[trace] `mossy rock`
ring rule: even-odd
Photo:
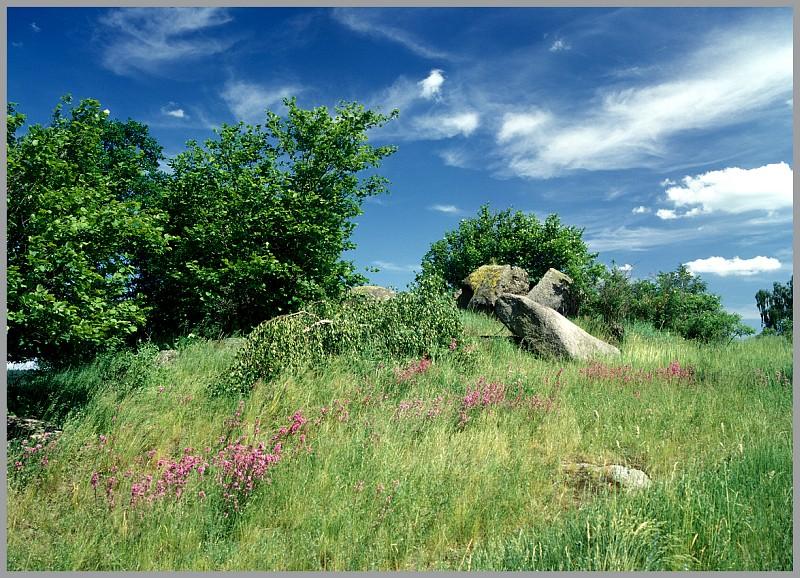
[[[524,269],[507,265],[483,265],[474,271],[462,281],[462,290],[458,300],[459,307],[493,313],[495,301],[501,293],[519,294],[523,295],[527,293],[529,286],[528,275]]]

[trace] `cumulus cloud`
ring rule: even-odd
[[[623,89],[616,84],[598,91],[594,99],[584,104],[582,113],[552,111],[547,123],[533,130],[512,131],[501,126],[497,136],[502,145],[499,151],[508,169],[517,176],[532,178],[549,178],[576,170],[613,170],[657,165],[668,152],[670,139],[684,132],[718,128],[742,122],[768,107],[783,103],[792,93],[793,50],[791,27],[763,26],[714,32],[705,38],[701,47],[689,56],[662,67],[661,78],[631,81]]]
[[[102,55],[102,62],[105,67],[118,74],[126,74],[137,71],[151,73],[161,73],[165,65],[219,53],[229,48],[232,42],[210,37],[206,34],[209,29],[223,25],[233,20],[224,8],[124,8],[111,10],[100,18],[101,31],[106,37],[106,46]]]
[[[549,49],[549,51],[554,52],[565,51],[570,49],[571,47],[567,42],[567,41],[561,38],[557,38],[552,44]]]
[[[426,78],[417,83],[420,87],[420,95],[426,99],[431,99],[439,95],[444,81],[443,71],[439,69],[433,69]]]
[[[183,109],[178,107],[175,103],[170,103],[166,106],[161,108],[162,114],[176,118],[182,119],[188,117]]]
[[[663,209],[659,209],[656,213],[657,217],[664,220],[670,220],[678,218],[677,213],[673,210]]]
[[[793,196],[792,169],[784,161],[751,169],[732,167],[683,178],[680,185],[669,186],[666,190],[666,199],[676,207],[693,206],[684,216],[691,216],[705,212],[740,213],[759,210],[769,212],[792,208]]]
[[[633,270],[633,266],[627,263],[623,265],[618,267],[619,270],[623,272],[628,273]]]
[[[298,86],[288,85],[268,87],[255,83],[240,81],[228,81],[220,94],[237,120],[244,121],[248,123],[262,123],[265,119],[265,111],[281,103],[283,99],[297,94],[303,90]]]
[[[779,260],[771,257],[757,256],[750,259],[742,259],[737,256],[732,259],[728,259],[717,256],[713,256],[705,259],[699,259],[685,263],[691,273],[707,273],[722,276],[736,275],[737,276],[750,276],[758,273],[777,270],[781,268],[781,264]]]
[[[476,130],[480,123],[480,117],[478,113],[471,111],[466,112],[450,113],[422,116],[414,119],[413,124],[417,138],[435,140],[435,139],[450,138],[459,135],[468,136]]]
[[[643,206],[639,206],[632,209],[632,213],[635,214],[643,214],[651,212],[651,209],[647,207]]]
[[[448,214],[455,214],[453,215],[461,214],[463,211],[459,208],[453,205],[445,205],[437,204],[429,207],[429,211],[430,210],[436,211]]]

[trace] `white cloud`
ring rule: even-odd
[[[593,100],[583,103],[583,113],[566,112],[559,114],[553,113],[548,122],[534,131],[519,132],[515,138],[507,137],[499,151],[510,171],[518,176],[532,178],[550,178],[573,170],[614,170],[657,165],[666,156],[670,139],[684,132],[718,128],[746,121],[758,112],[778,103],[783,104],[792,93],[792,37],[790,27],[782,25],[732,29],[707,35],[701,48],[689,56],[662,67],[661,80],[631,80],[628,87],[620,89],[618,83],[600,90]]]
[[[37,22],[31,22],[30,26],[33,31],[37,33],[41,31],[41,28],[35,23]]]
[[[399,272],[413,272],[419,270],[421,266],[415,265],[400,265],[390,262],[379,260],[377,260],[372,263],[381,269],[388,271]]]
[[[635,214],[643,214],[651,212],[651,209],[647,207],[643,206],[639,206],[632,209],[632,213]]]
[[[440,212],[448,214],[455,214],[453,215],[461,214],[463,211],[459,208],[453,205],[445,205],[437,204],[427,207],[431,210]]]
[[[761,272],[772,271],[782,268],[779,260],[773,258],[761,256],[757,256],[750,259],[741,259],[737,256],[732,259],[727,259],[717,256],[713,256],[705,259],[699,259],[685,263],[691,273],[708,273],[723,276],[733,275],[744,276],[750,276]]]
[[[477,112],[469,111],[470,112],[450,113],[435,115],[422,116],[414,119],[413,124],[416,131],[416,137],[420,139],[434,139],[450,138],[459,135],[468,136],[476,130],[480,123],[480,117]]]
[[[671,186],[666,190],[667,200],[676,207],[695,206],[684,216],[692,216],[701,212],[709,213],[713,212],[736,213],[759,210],[769,212],[792,208],[793,195],[792,170],[786,163],[782,162],[751,169],[731,167],[694,176],[687,176],[683,178],[680,186]]]
[[[656,213],[657,217],[664,220],[670,220],[678,218],[677,213],[673,210],[663,209],[659,209]]]
[[[420,95],[426,99],[431,99],[439,95],[444,81],[443,71],[439,69],[433,69],[426,78],[417,83],[420,87]]]
[[[432,59],[448,60],[452,58],[448,53],[436,49],[428,45],[411,33],[396,26],[388,25],[381,21],[380,16],[381,12],[376,10],[370,10],[346,8],[334,8],[331,13],[333,19],[353,31],[370,36],[382,38],[399,44],[421,57]]]
[[[237,120],[249,123],[262,123],[265,119],[265,111],[270,108],[281,103],[284,98],[298,94],[302,89],[296,86],[288,85],[273,87],[266,87],[258,84],[242,81],[228,81],[220,94]]]
[[[231,42],[202,36],[208,29],[222,25],[232,20],[224,8],[124,8],[111,10],[99,19],[107,38],[107,45],[102,55],[103,65],[117,74],[126,74],[137,71],[152,73],[161,73],[164,66],[176,62],[221,53],[231,46]]]
[[[554,41],[548,50],[552,52],[565,51],[571,49],[571,46],[563,39],[559,38]]]
[[[188,117],[183,109],[178,107],[174,103],[170,103],[166,106],[161,108],[162,114],[176,118],[182,119]]]
[[[439,151],[438,154],[443,161],[445,165],[460,168],[468,168],[469,166],[466,155],[463,151],[449,149],[447,150]]]
[[[535,111],[528,113],[504,113],[501,127],[497,135],[497,141],[501,143],[507,142],[513,138],[518,137],[525,137],[532,136],[551,120],[551,116],[547,113],[540,111]]]
[[[630,228],[623,226],[614,228],[605,228],[597,232],[585,236],[586,243],[592,251],[602,252],[607,251],[643,251],[651,248],[689,241],[702,237],[708,237],[713,230],[702,230],[697,227],[671,230],[649,227],[640,227]]]
[[[666,178],[660,182],[660,186],[665,187],[676,184],[676,182],[668,178]]]

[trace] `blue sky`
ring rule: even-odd
[[[370,135],[373,144],[398,144],[399,152],[385,160],[379,172],[391,179],[390,194],[367,200],[354,235],[358,248],[349,255],[361,269],[378,266],[380,273],[366,273],[374,283],[404,288],[431,243],[487,202],[496,210],[512,207],[544,217],[557,212],[564,223],[585,228],[584,238],[603,262],[629,266],[632,277],[647,277],[686,262],[722,297],[724,305],[758,327],[755,291],[789,279],[792,270],[792,11],[787,8],[731,9],[358,8],[140,9],[8,8],[8,96],[32,122],[46,123],[61,94],[95,98],[117,118],[146,122],[169,156],[181,152],[187,139],[204,140],[222,123],[261,121],[266,107],[281,113],[283,96],[294,95],[305,108],[355,100],[384,111],[400,108],[400,118]]]

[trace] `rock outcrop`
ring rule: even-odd
[[[497,299],[495,305],[495,314],[520,341],[522,346],[540,355],[584,360],[606,355],[619,355],[619,349],[591,335],[554,310],[544,306],[524,296],[503,293]]]
[[[551,267],[534,287],[528,292],[527,297],[532,300],[540,304],[555,310],[565,316],[574,314],[576,310],[574,296],[572,290],[572,279],[567,275]]]
[[[352,295],[365,295],[380,300],[386,300],[395,296],[396,292],[390,289],[379,286],[365,285],[353,287],[348,291]]]
[[[496,298],[504,293],[523,295],[528,292],[529,284],[527,272],[521,268],[508,265],[483,265],[474,271],[462,281],[461,293],[457,300],[459,307],[478,311],[493,312]]]

